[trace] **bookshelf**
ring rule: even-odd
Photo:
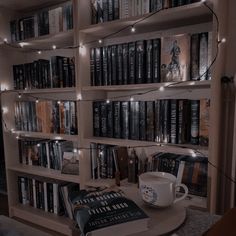
[[[142,101],[171,98],[176,99],[199,99],[206,98],[211,99],[212,105],[210,127],[215,125],[220,112],[216,105],[216,98],[219,92],[218,81],[189,81],[179,84],[169,82],[162,83],[94,86],[90,86],[90,48],[158,38],[187,33],[191,34],[212,31],[215,37],[215,20],[207,8],[200,2],[174,8],[166,9],[155,15],[146,19],[136,26],[136,33],[130,33],[130,28],[103,40],[102,45],[96,41],[124,27],[129,26],[152,13],[141,16],[132,17],[91,25],[91,14],[89,1],[72,0],[73,7],[74,29],[59,33],[45,35],[13,43],[18,49],[3,47],[1,55],[8,52],[8,59],[0,64],[4,69],[0,72],[3,79],[1,84],[2,88],[13,89],[13,78],[12,65],[31,62],[40,59],[45,59],[49,60],[51,56],[61,55],[67,57],[75,57],[75,64],[76,80],[75,87],[65,88],[23,89],[17,90],[12,94],[11,92],[2,94],[2,108],[7,107],[8,111],[4,116],[4,121],[9,129],[4,132],[4,143],[10,216],[21,218],[36,224],[42,224],[46,227],[68,235],[72,235],[73,222],[66,218],[48,213],[28,206],[20,205],[18,199],[17,176],[27,176],[53,180],[57,182],[64,181],[76,183],[80,183],[82,188],[87,185],[99,186],[104,185],[109,187],[115,180],[101,180],[95,181],[91,179],[90,150],[81,150],[80,159],[80,176],[63,175],[59,171],[36,166],[30,166],[19,163],[18,142],[16,135],[25,138],[36,138],[54,140],[67,140],[76,143],[78,147],[90,148],[90,143],[95,143],[124,146],[149,146],[156,145],[156,147],[148,148],[148,153],[154,153],[159,151],[183,154],[190,154],[193,148],[208,156],[210,160],[215,160],[214,153],[212,145],[218,141],[217,130],[210,131],[210,148],[197,145],[186,144],[184,149],[177,145],[159,145],[155,142],[99,137],[93,137],[93,114],[92,101],[99,99],[105,100],[117,96],[124,96],[120,100],[125,101],[135,93],[143,92],[143,95],[134,95],[134,99]],[[26,98],[32,96],[40,99],[77,100],[77,119],[78,135],[57,134],[26,131],[10,131],[15,128],[14,112],[14,102],[19,101],[18,94]],[[65,1],[41,1],[31,1],[32,6],[26,1],[20,6],[14,5],[17,9],[10,14],[4,15],[4,21],[2,21],[4,32],[0,34],[2,38],[10,38],[9,28],[4,25],[9,25],[10,20],[26,15],[33,11],[44,9],[51,9]],[[215,181],[209,172],[209,189],[208,199],[202,198],[194,198],[186,200],[186,205],[195,205],[205,208],[214,209],[213,204],[209,201],[215,190]],[[59,49],[51,51],[43,51],[54,46],[66,48],[68,46],[82,44],[90,41],[94,41],[82,48],[72,49]],[[149,90],[168,86],[163,92],[155,91],[145,94]],[[220,71],[212,73],[212,77],[219,77]],[[20,49],[20,43],[27,43],[24,47]],[[211,1],[211,6],[215,7],[215,2]],[[42,50],[42,54],[37,54],[37,50]],[[213,48],[212,56],[216,52]],[[36,50],[33,52],[28,48]],[[15,5],[18,1],[13,1]],[[137,148],[139,152],[142,148]]]

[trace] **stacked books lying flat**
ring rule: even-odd
[[[68,198],[68,194],[71,193],[71,194],[76,192],[78,194],[80,190],[79,184],[71,183],[63,183],[47,182],[31,178],[19,176],[18,181],[19,202],[24,205],[28,205],[38,209],[44,210],[46,212],[53,213],[57,215],[63,215],[67,216],[71,219],[73,219],[73,212],[71,206],[70,200]]]
[[[119,85],[167,82],[173,82],[193,80],[210,80],[211,78],[210,71],[208,71],[208,67],[211,63],[211,52],[212,48],[211,41],[212,34],[205,31],[204,33],[192,34],[185,34],[155,39],[143,40],[121,44],[101,47],[91,49],[90,55],[91,86]]]
[[[33,15],[19,19],[14,20],[10,22],[11,38],[11,42],[15,42],[27,39],[41,36],[49,34],[55,34],[60,32],[69,30],[73,28],[73,9],[71,3],[68,3],[63,6],[48,10],[43,10]]]
[[[137,183],[139,175],[145,172],[152,171],[158,171],[170,173],[176,176],[179,181],[187,185],[190,194],[205,197],[207,196],[207,174],[208,162],[207,157],[198,156],[193,158],[192,156],[169,153],[156,153],[148,157],[143,150],[138,156],[134,150],[129,154],[128,153],[127,147],[122,147],[110,145],[91,143],[91,167],[92,179],[107,179],[116,178],[116,184],[119,181],[127,178],[129,183]]]
[[[41,59],[30,63],[15,65],[13,65],[13,69],[14,89],[22,90],[25,89],[35,89],[52,88],[75,87],[75,65],[73,56],[71,58],[59,56],[52,56],[51,60],[47,60]]]
[[[149,218],[142,209],[137,206],[133,201],[125,197],[121,192],[113,190],[106,189],[104,190],[81,190],[79,195],[75,196],[71,201],[74,207],[74,211],[75,219],[83,236],[101,236],[105,235],[120,236],[120,235],[124,236],[148,230],[148,224]]]
[[[200,1],[198,0],[91,0],[91,23],[94,24],[98,23],[103,22],[126,18],[134,16],[138,16],[157,11],[166,8],[176,7]]]
[[[64,166],[66,161],[78,155],[74,151],[74,147],[73,142],[60,140],[61,141],[45,140],[30,139],[28,140],[20,140],[18,141],[19,147],[19,160],[21,164],[31,165],[44,167],[50,169],[58,170],[62,170],[63,166]]]
[[[94,136],[102,137],[117,138],[136,140],[157,141],[157,142],[178,144],[189,143],[196,145],[208,145],[209,119],[209,110],[210,104],[209,100],[204,99],[200,100],[187,100],[165,99],[164,100],[150,101],[135,101],[131,102],[125,101],[115,101],[108,103],[106,101],[102,102],[97,101],[93,103],[93,124]]]
[[[15,122],[16,130],[48,133],[69,134],[73,135],[77,134],[77,121],[76,102],[72,101],[36,101],[16,101],[15,104]]]

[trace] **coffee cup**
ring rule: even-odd
[[[139,184],[140,192],[142,199],[144,202],[157,207],[167,207],[178,202],[182,200],[186,197],[188,193],[188,189],[186,185],[178,183],[177,184],[177,180],[175,176],[169,173],[163,172],[148,172],[141,174],[139,177]],[[180,197],[176,197],[176,190],[181,186],[184,190],[184,194]]]

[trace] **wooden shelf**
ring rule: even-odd
[[[46,139],[59,140],[63,140],[74,141],[74,142],[78,141],[78,135],[73,135],[59,134],[43,133],[39,132],[35,132],[19,131],[14,131],[15,134],[21,137],[30,138],[41,138]]]
[[[43,226],[47,228],[61,233],[67,235],[72,235],[72,230],[75,224],[73,221],[66,217],[62,216],[58,216],[52,213],[49,213],[39,209],[37,209],[27,205],[16,205],[10,207],[10,211],[11,217],[18,217],[29,222],[33,223],[37,225]]]
[[[76,93],[76,88],[74,87],[69,87],[65,88],[52,88],[36,89],[31,89],[19,90],[15,90],[15,91],[20,93],[23,94],[39,94],[56,93]]]
[[[207,80],[205,81],[189,81],[183,82],[179,84],[175,84],[175,82],[161,83],[138,84],[136,84],[118,85],[102,86],[86,86],[81,89],[84,91],[125,91],[138,90],[142,90],[157,89],[163,86],[169,86],[168,89],[174,88],[185,89],[189,89],[210,88],[211,84],[211,81]]]
[[[165,9],[139,23],[136,28],[136,33],[143,33],[149,31],[151,26],[151,31],[158,30],[170,29],[171,28],[183,26],[208,22],[212,21],[212,16],[210,12],[200,1],[196,3],[190,4],[178,7],[173,8]],[[91,25],[88,27],[80,30],[80,34],[81,33],[89,35],[89,39],[93,38],[93,40],[99,39],[104,37],[117,31],[125,27],[132,26],[135,22],[152,14],[152,12],[143,16],[138,16],[122,19]],[[116,35],[115,33],[114,37],[124,36],[130,34],[130,27]],[[84,40],[86,43],[86,36]]]
[[[137,140],[119,139],[100,137],[91,137],[89,138],[85,138],[86,141],[89,142],[104,144],[113,145],[132,147],[138,148],[138,147],[142,148],[146,147],[155,148],[156,145],[156,152],[171,152],[175,153],[191,155],[193,152],[193,150],[197,150],[195,151],[200,152],[199,155],[202,154],[200,155],[208,156],[208,147],[196,145],[186,144],[173,144],[167,143],[169,144],[164,143],[160,143],[144,141]],[[198,155],[198,153],[195,154]]]
[[[73,29],[71,30],[65,31],[54,34],[45,35],[34,38],[28,39],[13,43],[14,46],[19,47],[19,50],[26,51],[33,49],[37,50],[50,49],[52,48],[52,45],[56,45],[58,47],[63,47],[72,46],[73,44],[74,31]],[[20,45],[23,43],[24,43],[24,47],[22,49]]]
[[[17,164],[19,165],[10,166],[6,169],[13,171],[15,171],[17,172],[31,175],[35,175],[56,180],[70,182],[76,183],[80,183],[80,179],[79,175],[75,175],[61,174],[61,171],[57,170],[49,169],[44,167],[38,166],[27,165],[21,164]]]

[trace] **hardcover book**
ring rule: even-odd
[[[161,62],[161,81],[163,82],[180,81],[185,81],[189,79],[189,75],[190,53],[190,37],[187,33],[182,35],[177,35],[175,36],[162,38]]]
[[[78,196],[70,197],[72,203],[74,207],[75,218],[81,231],[83,236],[100,236],[104,235],[123,236],[148,230],[148,217],[143,210],[138,207],[133,201],[123,196],[120,192],[108,190],[99,191],[97,190],[81,190]]]

